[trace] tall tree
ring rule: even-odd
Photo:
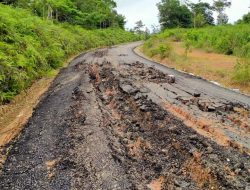
[[[193,17],[193,23],[194,27],[201,27],[207,25],[214,25],[213,11],[213,7],[208,3],[203,2],[199,1],[198,3],[190,3],[189,5],[191,9],[193,14],[192,19]]]
[[[219,12],[218,13],[217,22],[218,25],[223,24],[227,24],[228,20],[228,16],[224,13],[225,9],[231,6],[231,1],[225,0],[214,0],[213,6],[215,11]]]
[[[250,12],[248,13],[244,15],[243,15],[242,19],[238,20],[237,23],[238,24],[250,24]]]
[[[152,33],[153,34],[159,33],[160,31],[160,26],[155,25],[151,25]]]
[[[138,34],[143,34],[144,32],[143,28],[145,27],[145,26],[141,20],[140,20],[135,23],[134,32]]]
[[[87,28],[98,28],[119,27],[124,28],[125,23],[125,16],[118,14],[116,10],[115,12],[116,4],[114,0],[0,0],[0,2],[11,4],[24,8],[32,10],[35,14],[42,17],[46,19],[56,20],[60,22],[68,22],[73,24],[77,24]]]
[[[145,40],[149,39],[150,37],[150,31],[146,26],[145,30],[144,35],[145,33]]]
[[[95,28],[95,27],[100,28],[106,28],[112,26],[119,26],[124,29],[125,21],[125,17],[121,15],[120,15],[114,10],[117,6],[114,0],[73,0],[78,10],[80,10],[83,15],[83,19],[82,21],[84,26],[86,27]]]
[[[157,4],[157,6],[159,10],[159,21],[161,25],[162,29],[169,28],[179,27],[183,27],[186,28],[191,26],[192,24],[192,14],[191,12],[185,4],[181,4],[179,0],[161,0],[161,2]]]

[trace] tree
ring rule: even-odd
[[[0,3],[7,4],[12,4],[16,2],[18,0],[0,0]]]
[[[156,25],[151,25],[152,33],[152,34],[156,34],[160,32],[160,27]]]
[[[214,5],[213,3],[214,10],[218,12],[217,23],[218,25],[225,24],[228,22],[228,17],[224,12],[225,9],[231,6],[231,2],[227,0],[214,0]]]
[[[191,8],[193,16],[193,26],[196,27],[201,27],[207,25],[214,25],[213,11],[213,7],[208,3],[205,3],[200,1],[197,3],[193,3],[189,4],[190,9]]]
[[[227,24],[229,19],[228,20],[228,16],[224,13],[220,13],[217,18],[217,22],[219,26],[220,25]]]
[[[146,27],[144,34],[145,34],[145,40],[149,39],[150,37],[150,30]]]
[[[193,22],[194,28],[198,27],[202,27],[206,25],[206,21],[204,15],[200,13],[196,14],[194,14],[193,18]]]
[[[126,19],[124,15],[118,14],[116,12],[115,17],[114,23],[118,24],[116,25],[123,29],[125,29]]]
[[[54,21],[63,22],[68,22],[72,24],[77,24],[89,29],[96,28],[100,28],[117,27],[124,28],[125,23],[125,17],[117,13],[116,9],[116,4],[114,0],[0,0],[0,2],[7,4],[12,4],[15,6],[21,7],[26,9],[30,9],[33,13],[45,19],[49,19]]]
[[[169,28],[181,27],[186,28],[191,26],[192,22],[192,14],[191,12],[185,4],[181,4],[179,0],[161,0],[161,2],[157,4],[157,6],[159,10],[159,21],[161,25],[162,29]]]
[[[145,26],[141,20],[138,21],[134,24],[136,25],[133,30],[134,30],[135,33],[140,34],[140,35],[144,33],[143,29]]]
[[[238,24],[250,24],[250,12],[247,14],[243,15],[242,19],[238,20],[237,23]]]
[[[82,14],[82,15],[79,20],[81,22],[80,24],[87,28],[106,28],[115,25],[120,25],[117,23],[118,19],[121,25],[121,21],[122,17],[118,16],[117,12],[113,10],[116,6],[116,5],[115,1],[111,0],[72,0],[77,8]],[[125,24],[125,20],[123,20],[124,25]]]

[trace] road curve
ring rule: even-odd
[[[245,190],[250,188],[250,158],[249,111],[250,101],[249,97],[217,86],[205,81],[147,60],[137,55],[132,50],[142,42],[136,42],[81,54],[73,60],[67,68],[62,69],[41,101],[21,133],[15,140],[5,147],[0,147],[1,153],[5,153],[6,159],[0,170],[0,190],[22,190],[45,189],[53,190],[98,189],[108,190],[175,189],[195,190],[202,189]]]
[[[158,69],[165,73],[167,73],[176,76],[177,81],[176,81],[178,85],[191,89],[200,93],[205,94],[210,97],[218,99],[225,101],[232,102],[236,104],[238,103],[244,105],[248,107],[250,107],[250,97],[248,96],[223,87],[221,87],[203,79],[187,74],[184,73],[152,61],[146,59],[140,56],[134,52],[134,48],[135,48],[142,44],[142,42],[134,42],[136,43],[131,43],[126,45],[116,46],[116,48],[111,50],[110,53],[114,58],[116,60],[120,63],[134,61],[140,61],[145,64],[149,66],[154,66]],[[125,57],[118,56],[121,54],[127,54],[128,56],[124,58]]]

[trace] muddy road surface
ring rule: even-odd
[[[250,98],[232,91],[221,88],[196,77],[184,74],[141,58],[132,51],[140,43],[132,43],[87,53],[80,56],[73,60],[68,68],[62,70],[43,99],[34,111],[33,115],[19,136],[10,144],[2,148],[2,152],[7,158],[3,164],[0,174],[0,190],[28,190],[35,189],[58,190],[68,189],[139,190],[194,190],[199,189],[250,190],[250,159],[249,155],[250,143],[249,111],[250,103]]]

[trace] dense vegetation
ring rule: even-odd
[[[211,27],[191,29],[177,29],[167,30],[153,37],[152,39],[156,38],[161,39],[171,38],[176,41],[181,41],[185,42],[186,46],[192,46],[196,48],[201,48],[206,50],[212,52],[220,53],[230,55],[235,55],[239,57],[250,57],[250,25],[246,24],[240,24],[238,25],[230,25]]]
[[[170,28],[174,28],[181,27],[179,28],[203,27],[209,25],[214,25],[213,11],[216,11],[218,15],[217,20],[217,25],[223,24],[227,24],[228,20],[228,16],[224,13],[226,8],[231,7],[231,2],[227,0],[214,0],[212,5],[206,2],[199,1],[198,3],[190,3],[189,1],[171,0],[161,0],[157,5],[159,12],[159,20],[162,29]]]
[[[81,51],[97,47],[106,46],[129,41],[137,40],[137,38],[134,34],[126,32],[122,29],[114,28],[99,30],[88,30],[84,29],[80,26],[67,24],[69,23],[56,24],[51,20],[43,19],[33,15],[30,11],[19,8],[12,8],[8,6],[0,4],[0,103],[11,99],[12,97],[31,84],[34,80],[43,76],[62,65],[63,61],[71,55],[77,54]]]
[[[249,24],[240,24],[236,25],[214,26],[202,28],[184,29],[168,29],[161,33],[153,36],[144,44],[144,51],[147,55],[151,57],[159,54],[162,58],[170,56],[171,50],[171,46],[168,40],[173,41],[182,41],[185,46],[187,53],[191,47],[204,49],[209,52],[214,52],[229,55],[234,55],[239,57],[239,63],[236,65],[233,78],[234,81],[243,84],[250,83],[250,26]]]
[[[180,41],[184,45],[186,57],[191,48],[198,48],[206,50],[208,52],[214,52],[222,54],[237,56],[239,58],[234,70],[233,75],[230,80],[241,85],[249,85],[250,83],[250,13],[246,14],[233,25],[227,25],[228,17],[225,13],[225,10],[231,6],[231,0],[213,0],[213,5],[206,2],[199,1],[196,3],[190,3],[190,1],[170,0],[162,0],[157,4],[159,11],[159,20],[162,32],[156,35],[154,35],[144,44],[143,49],[145,54],[151,57],[158,55],[163,59],[167,57],[171,58],[173,50],[171,43],[171,41]],[[213,11],[217,12],[217,22],[215,23],[213,16]]]
[[[17,7],[31,10],[35,14],[43,18],[61,22],[67,22],[73,24],[77,24],[82,26],[85,28],[106,28],[116,26],[123,28],[125,23],[125,17],[119,14],[115,11],[116,3],[112,0],[0,0],[0,2]]]
[[[240,19],[236,22],[239,24],[250,24],[250,12],[247,14],[243,15],[242,19]]]

